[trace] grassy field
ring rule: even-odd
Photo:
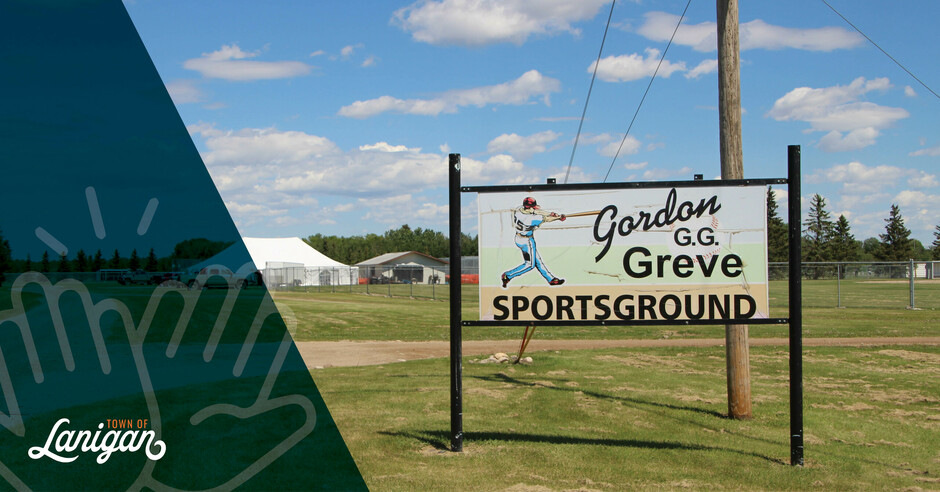
[[[526,490],[718,489],[939,490],[940,482],[940,346],[885,346],[860,348],[814,347],[804,349],[806,467],[789,467],[787,351],[777,347],[751,347],[753,420],[737,421],[726,419],[724,348],[615,349],[532,353],[535,363],[525,366],[475,364],[472,357],[463,360],[465,453],[449,453],[449,367],[446,358],[363,367],[317,369],[312,374],[368,485],[374,490]],[[448,303],[443,300],[338,292],[275,293],[275,299],[297,319],[296,340],[447,340]],[[805,337],[940,336],[940,284],[918,284],[918,310],[908,310],[906,283],[843,283],[842,308],[836,308],[835,281],[805,281]],[[558,339],[723,337],[723,327],[540,327],[536,337]],[[147,302],[147,289],[112,286],[96,288],[97,296],[118,296],[140,311]],[[519,339],[521,329],[478,327],[464,329],[464,339]],[[772,316],[786,316],[785,295],[777,282],[771,288]],[[464,287],[464,317],[474,319],[478,309],[475,286]],[[786,326],[751,326],[751,337],[785,337]],[[199,302],[220,307],[227,291],[202,291]],[[239,302],[259,302],[261,289],[239,292]],[[157,316],[171,316],[181,300],[174,297]],[[9,289],[0,290],[0,309],[9,309]],[[40,292],[26,292],[26,306],[36,305]],[[169,335],[168,326],[154,337],[159,341]],[[194,322],[210,327],[212,318]]]
[[[764,347],[751,349],[753,420],[736,422],[723,417],[726,411],[723,349],[629,349],[536,353],[531,367],[464,363],[464,453],[449,453],[448,362],[443,359],[399,363],[382,366],[315,370],[313,375],[370,488],[376,490],[590,490],[654,489],[837,490],[937,490],[940,482],[940,347],[809,348],[805,352],[806,467],[789,467],[787,355],[784,349]]]
[[[324,340],[446,340],[448,336],[449,303],[425,298],[394,297],[343,292],[311,292],[274,293],[279,305],[287,307],[299,322],[295,339],[301,341]],[[940,283],[919,283],[916,290],[922,310],[906,310],[909,299],[907,283],[893,282],[843,282],[843,308],[837,308],[836,280],[804,281],[804,336],[811,337],[940,336]],[[598,326],[594,327],[539,327],[538,337],[548,339],[699,338],[719,338],[724,336],[724,328],[720,326],[680,326],[658,327],[626,326]],[[464,340],[494,339],[516,339],[521,337],[521,329],[502,327],[468,327],[463,330]],[[771,289],[771,315],[787,317],[786,283],[774,282]],[[464,319],[476,319],[479,311],[476,286],[464,286],[462,301]],[[753,325],[749,330],[752,337],[787,337],[787,326]]]

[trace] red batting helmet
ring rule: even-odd
[[[522,204],[524,209],[534,208],[538,208],[538,205],[536,201],[533,197],[527,197],[523,200]]]

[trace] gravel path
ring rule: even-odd
[[[298,342],[297,345],[304,360],[309,368],[341,367],[374,365],[420,359],[449,357],[449,341],[410,342],[396,341],[340,341],[336,342]],[[725,339],[668,339],[646,340],[545,340],[533,339],[525,351],[526,355],[538,351],[613,348],[624,347],[631,348],[654,347],[712,347],[724,345]],[[804,346],[933,345],[940,345],[940,337],[892,337],[888,338],[808,338],[803,340]],[[464,356],[490,355],[497,352],[518,353],[520,340],[486,340],[482,341],[463,341],[462,350]],[[788,346],[788,338],[750,338],[750,346]]]

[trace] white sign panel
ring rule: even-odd
[[[708,187],[481,193],[479,197],[480,294],[481,320],[598,321],[669,320],[702,320],[768,318],[766,219],[766,188],[762,186],[737,187]]]

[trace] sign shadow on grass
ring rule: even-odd
[[[779,465],[788,465],[784,460],[773,458],[759,453],[723,447],[665,441],[626,439],[596,438],[556,435],[510,432],[473,431],[464,433],[465,441],[483,442],[488,441],[500,441],[512,443],[572,444],[578,445],[624,447],[654,450],[660,449],[671,450],[705,451],[728,452],[753,457]],[[442,430],[422,430],[413,432],[400,431],[396,432],[381,431],[379,434],[396,437],[403,437],[419,441],[442,451],[449,451],[450,431]]]
[[[644,405],[667,409],[693,412],[719,418],[726,419],[726,415],[717,411],[704,408],[663,403],[650,401],[632,397],[617,396],[588,390],[579,387],[575,388],[552,386],[545,386],[511,377],[503,373],[499,373],[488,376],[474,376],[474,378],[489,382],[496,382],[535,387],[536,386],[558,391],[573,392],[577,391],[589,396],[602,399]]]

